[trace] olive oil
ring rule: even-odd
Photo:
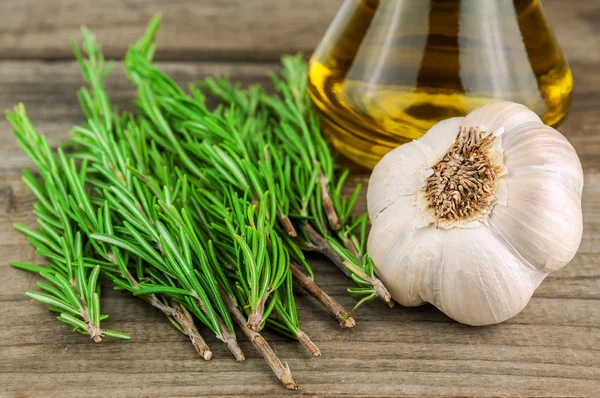
[[[346,0],[311,59],[309,67],[310,96],[321,114],[325,133],[339,151],[356,163],[372,168],[383,155],[398,145],[420,137],[434,124],[449,117],[462,116],[478,106],[497,99],[504,99],[521,103],[538,113],[546,124],[555,125],[564,117],[569,107],[572,88],[571,72],[549,27],[540,0]]]

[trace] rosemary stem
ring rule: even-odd
[[[290,263],[290,268],[294,278],[298,284],[321,304],[339,324],[343,328],[347,328],[355,326],[355,320],[350,315],[348,311],[320,288],[311,278],[307,276],[294,264]]]
[[[235,336],[231,333],[220,319],[218,321],[220,329],[220,332],[216,334],[217,338],[226,344],[226,345],[233,354],[237,361],[241,362],[245,360],[245,356],[238,344]],[[208,315],[208,311],[202,302],[198,299],[198,303],[203,312]]]
[[[212,358],[212,352],[200,334],[196,326],[190,313],[182,306],[176,303],[172,303],[172,305],[176,310],[174,317],[177,322],[181,325],[183,333],[189,337],[192,344],[198,353],[207,361]]]
[[[153,294],[146,296],[145,297],[149,304],[158,309],[168,317],[172,317],[181,326],[181,330],[183,334],[189,337],[192,344],[199,354],[206,360],[210,360],[212,357],[212,352],[200,334],[193,321],[188,311],[184,308],[177,304],[173,304],[172,306],[165,304]]]
[[[103,337],[103,333],[102,330],[98,329],[93,323],[89,322],[88,324],[89,326],[88,332],[92,340],[97,343],[102,341]]]
[[[320,184],[323,208],[329,221],[331,227],[334,231],[338,231],[341,227],[338,215],[333,204],[331,197],[327,188],[329,181],[321,171],[319,171],[318,179]]]
[[[329,245],[326,239],[321,236],[319,232],[314,229],[309,223],[305,223],[304,229],[312,243],[315,245],[315,250],[321,253],[330,259],[347,277],[351,277],[350,272],[342,259]],[[375,277],[371,277],[363,272],[355,274],[368,284],[372,286],[377,297],[383,301],[390,308],[394,307],[395,303],[392,299],[391,295],[387,289],[379,279]]]
[[[362,279],[373,287],[375,292],[376,296],[383,301],[389,308],[393,308],[395,306],[395,302],[392,298],[391,295],[387,289],[383,284],[378,278],[372,278],[368,276],[363,276]]]
[[[288,216],[284,215],[279,215],[279,220],[282,226],[286,232],[290,237],[297,237],[297,232]]]
[[[90,319],[87,306],[84,304],[82,316],[84,320],[88,326],[87,328],[88,334],[93,341],[97,343],[101,342],[104,336],[103,331]]]
[[[315,251],[316,251],[324,255],[328,258],[343,272],[346,277],[351,278],[351,274],[344,264],[342,259],[330,248],[327,241],[318,231],[314,229],[311,224],[305,222],[304,226],[304,230],[307,234],[311,242],[313,243]]]
[[[305,347],[312,355],[316,357],[321,356],[321,353],[319,349],[306,334],[302,331],[301,330],[297,336],[297,338],[301,345]]]
[[[270,296],[268,292],[259,302],[257,306],[252,311],[248,319],[248,327],[256,332],[258,330],[263,322],[263,318],[264,308],[268,297]]]
[[[221,294],[229,311],[231,314],[233,319],[252,343],[265,359],[277,377],[286,388],[292,390],[297,390],[297,385],[293,379],[290,370],[288,366],[283,364],[269,345],[268,343],[258,332],[254,331],[248,327],[247,322],[237,305],[228,294],[221,289]]]
[[[81,312],[80,314],[82,318],[87,325],[87,331],[90,339],[97,343],[101,342],[104,336],[103,331],[95,324],[90,316],[89,309],[87,304],[83,297],[80,297],[81,308]]]
[[[219,320],[219,324],[221,328],[221,335],[217,335],[218,338],[225,343],[234,356],[239,363],[245,360],[245,355],[239,346],[236,337],[231,333],[227,329],[223,323]]]
[[[345,237],[342,240],[345,248],[349,250],[356,258],[361,258],[360,254],[359,254],[357,249],[355,245],[349,238]]]
[[[346,268],[350,269],[355,275],[373,287],[374,296],[379,298],[387,304],[390,308],[394,307],[395,303],[392,299],[391,295],[387,289],[383,284],[378,278],[367,275],[362,269],[352,262],[348,260],[343,262]]]
[[[156,295],[152,294],[145,297],[146,301],[154,307],[158,309],[168,317],[172,317],[181,327],[181,332],[190,338],[191,343],[203,359],[209,361],[212,357],[212,352],[199,332],[189,312],[183,307],[176,303],[172,303],[172,305],[164,304]],[[132,274],[125,268],[126,278],[131,282],[133,287],[137,289],[139,288],[139,284]],[[117,264],[116,259],[111,250],[108,250],[108,258],[110,262],[116,266]]]

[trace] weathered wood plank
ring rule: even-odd
[[[68,40],[79,35],[80,25],[87,25],[98,37],[108,57],[122,57],[127,48],[141,36],[151,16],[159,12],[163,14],[164,26],[159,40],[160,58],[175,60],[223,59],[264,60],[277,60],[282,53],[302,51],[309,55],[324,33],[342,1],[298,0],[181,0],[177,1],[163,0],[149,2],[142,0],[55,0],[50,2],[35,0],[3,0],[0,4],[0,58],[60,59],[71,58]]]
[[[181,0],[177,1],[163,0],[149,2],[142,0],[56,0],[50,1],[28,0],[3,0],[0,4],[0,59],[71,59],[68,40],[79,35],[79,25],[86,24],[96,33],[108,57],[121,58],[128,46],[140,37],[148,21],[153,14],[160,12],[164,14],[164,26],[159,39],[159,58],[174,60],[277,60],[282,53],[294,53],[298,51],[310,54],[326,30],[343,0]],[[600,3],[594,0],[576,0],[576,7],[572,2],[561,0],[543,0],[545,9],[567,57],[571,60],[600,60],[600,42],[591,39],[598,34],[598,17],[600,13]]]
[[[403,394],[491,396],[503,395],[586,396],[593,392],[600,379],[600,352],[595,344],[600,337],[597,320],[600,315],[597,300],[574,300],[534,298],[523,313],[501,325],[483,328],[472,328],[452,322],[430,306],[417,309],[397,308],[390,310],[376,302],[360,314],[358,326],[353,330],[340,331],[324,314],[315,313],[313,300],[300,293],[298,300],[303,327],[323,352],[323,357],[316,359],[307,357],[298,346],[281,337],[267,333],[280,356],[288,361],[305,394],[333,394],[398,395]],[[64,382],[67,396],[77,396],[83,390],[77,386],[82,380],[99,395],[129,396],[142,394],[146,396],[179,395],[281,393],[265,365],[247,342],[241,343],[249,358],[245,364],[236,364],[224,347],[211,336],[205,336],[216,356],[209,364],[197,358],[184,337],[179,335],[158,313],[137,300],[124,298],[112,291],[105,291],[104,296],[105,310],[112,315],[108,324],[129,330],[135,338],[130,342],[107,341],[97,345],[88,342],[86,337],[72,334],[41,306],[19,295],[0,293],[0,319],[11,321],[0,324],[1,343],[0,386],[10,391],[24,391],[30,396],[59,395],[55,377]],[[337,297],[347,305],[352,300],[338,291]],[[337,275],[332,277],[338,283],[344,280]],[[318,273],[321,279],[329,277]]]

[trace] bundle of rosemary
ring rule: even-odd
[[[27,292],[30,296],[62,314],[57,318],[99,342],[104,336],[130,338],[127,334],[99,328],[106,315],[100,313],[98,276],[101,272],[113,281],[116,289],[127,291],[162,311],[176,328],[186,335],[204,359],[210,359],[212,354],[194,322],[196,318],[225,343],[239,362],[244,359],[235,334],[234,323],[251,340],[286,388],[297,388],[288,367],[283,364],[260,333],[265,326],[299,341],[313,356],[321,353],[300,327],[293,292],[294,280],[326,307],[342,326],[354,326],[351,314],[318,287],[303,252],[315,250],[326,255],[360,286],[348,290],[361,299],[355,307],[378,296],[391,305],[389,294],[373,274],[372,262],[365,253],[366,215],[354,219],[351,214],[359,189],[347,200],[340,194],[347,170],[336,181],[331,153],[320,135],[317,119],[306,96],[306,64],[298,57],[284,57],[283,81],[273,77],[278,94],[270,96],[257,86],[244,90],[221,78],[209,78],[186,93],[152,64],[159,18],[153,18],[146,35],[129,51],[125,62],[128,76],[137,88],[138,115],[123,113],[111,104],[103,83],[111,68],[90,33],[83,27],[83,52],[73,43],[73,49],[88,86],[77,93],[86,122],[72,130],[72,139],[58,153],[58,162],[43,136],[36,132],[21,105],[7,115],[18,141],[37,167],[42,181],[25,171],[23,179],[39,201],[35,206],[39,230],[16,225],[51,263],[45,266],[13,262],[13,266],[36,272],[48,281],[37,284],[44,292]],[[204,92],[218,99],[221,104],[211,111],[205,104]]]
[[[146,34],[127,54],[125,64],[130,79],[138,88],[137,107],[154,125],[156,143],[164,149],[178,154],[181,167],[192,176],[202,179],[206,168],[210,168],[213,176],[227,180],[239,190],[251,189],[254,198],[262,198],[265,191],[270,188],[280,226],[292,239],[286,240],[288,248],[304,266],[312,278],[312,272],[300,252],[315,251],[324,254],[343,272],[357,283],[358,287],[349,289],[350,293],[363,299],[354,307],[377,297],[393,307],[391,295],[373,273],[373,264],[366,252],[367,214],[354,219],[352,211],[360,190],[359,185],[348,200],[340,193],[349,172],[344,169],[336,179],[332,155],[321,133],[317,115],[311,105],[306,87],[307,77],[306,63],[298,56],[283,56],[282,81],[273,75],[277,95],[270,96],[256,85],[245,91],[223,78],[209,78],[197,85],[190,85],[190,95],[152,64],[156,35],[161,19],[156,16],[150,23]],[[222,102],[213,113],[206,107],[204,93],[210,94]],[[353,322],[345,322],[350,314],[342,314],[342,325],[351,326]]]
[[[143,120],[115,118],[111,125],[109,114],[116,114],[107,106],[96,106],[109,103],[102,82],[103,73],[97,50],[91,43],[87,50],[89,60],[85,60],[78,54],[84,75],[90,84],[92,94],[82,91],[82,106],[88,116],[88,127],[75,129],[73,140],[78,150],[71,156],[91,161],[91,165],[98,165],[99,177],[89,182],[111,206],[119,211],[125,231],[114,229],[113,236],[94,234],[92,239],[114,244],[133,255],[144,256],[146,270],[151,276],[133,294],[143,295],[149,292],[164,294],[194,314],[228,344],[238,359],[244,359],[234,339],[230,315],[265,357],[277,375],[287,387],[295,386],[288,369],[282,365],[266,342],[257,332],[269,320],[269,325],[297,339],[316,355],[320,352],[299,328],[298,319],[291,289],[290,276],[287,253],[281,242],[268,225],[266,206],[254,215],[257,205],[235,195],[228,195],[227,187],[218,181],[203,180],[202,186],[190,184],[174,163],[174,156],[162,154],[146,137],[149,124]],[[272,292],[278,293],[269,300],[268,313],[275,308],[276,317],[263,316],[264,305]],[[117,148],[128,148],[112,152],[106,142],[114,142]],[[107,122],[99,123],[103,116]],[[241,313],[247,310],[247,318]]]

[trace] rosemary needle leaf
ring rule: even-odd
[[[62,300],[62,301],[66,301],[68,300],[64,295],[63,293],[58,290],[54,287],[46,283],[42,282],[36,282],[37,286],[49,293],[49,294],[54,296]]]
[[[29,263],[23,262],[10,262],[10,265],[16,268],[17,268],[31,272],[39,273],[45,270],[45,268],[40,266]]]
[[[75,309],[69,306],[67,302],[60,299],[54,296],[48,294],[30,290],[26,292],[26,295],[32,299],[38,301],[42,303],[56,308],[60,308],[63,310],[75,315],[79,315],[79,312]]]
[[[162,285],[153,285],[145,284],[140,286],[140,288],[135,290],[133,293],[136,296],[151,294],[160,293],[166,293],[174,295],[179,295],[183,296],[190,295],[190,292],[186,290],[170,286]]]
[[[90,272],[89,280],[87,283],[87,297],[90,302],[96,293],[98,277],[100,272],[100,266],[96,265],[93,269],[91,273]]]
[[[106,329],[103,331],[105,335],[110,337],[123,339],[126,340],[130,340],[131,338],[130,334],[118,331],[110,330],[111,329]]]
[[[66,313],[61,313],[57,318],[58,320],[68,324],[82,331],[84,331],[87,329],[87,325],[85,323],[78,319]]]

